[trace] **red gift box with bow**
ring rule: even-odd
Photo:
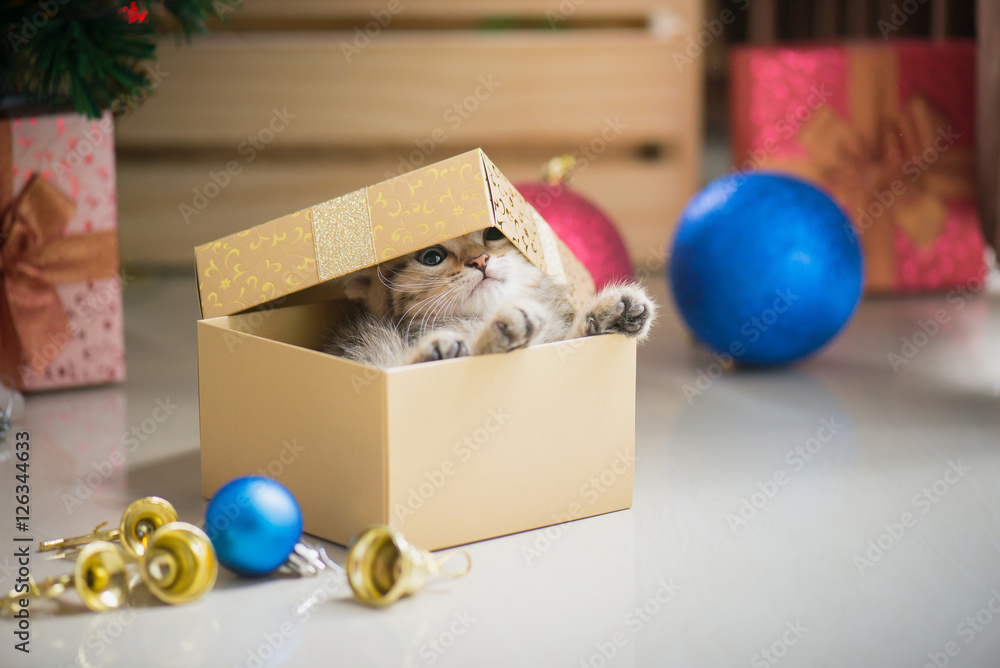
[[[916,293],[982,286],[985,273],[984,244],[976,208],[974,145],[975,43],[956,41],[891,41],[879,43],[739,48],[731,56],[731,111],[733,159],[736,169],[761,169],[787,172],[810,180],[831,194],[852,220],[865,256],[868,293]]]

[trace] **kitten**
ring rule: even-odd
[[[363,308],[336,329],[325,351],[382,368],[450,358],[511,351],[534,344],[607,333],[621,333],[644,341],[655,316],[655,304],[638,284],[609,285],[588,301],[585,308],[577,312],[567,298],[566,289],[529,262],[514,245],[495,228],[485,228],[362,271],[349,277],[344,291]]]

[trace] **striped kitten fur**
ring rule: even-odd
[[[558,285],[525,258],[515,246],[494,228],[486,228],[356,273],[347,279],[346,293],[360,308],[333,331],[325,351],[382,368],[458,357],[511,351],[534,344],[607,333],[619,333],[645,340],[655,315],[655,304],[641,287],[633,283],[606,286],[577,312],[569,302],[564,286]]]

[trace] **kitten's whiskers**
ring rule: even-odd
[[[439,287],[447,283],[444,279],[437,279],[427,282],[416,282],[405,284],[405,285],[389,279],[382,274],[380,266],[376,264],[377,275],[381,283],[387,288],[404,292],[417,292],[423,289]]]
[[[420,308],[420,307],[428,302],[434,303],[438,299],[448,294],[449,290],[444,291],[446,292],[433,294],[418,301],[413,304],[401,315],[397,321],[397,328],[401,325],[406,316],[411,310]],[[405,332],[409,332],[412,325],[413,321],[419,313],[419,309],[411,317],[409,322],[404,330]]]
[[[440,308],[447,300],[450,295],[456,291],[456,287],[454,286],[439,294],[437,299],[428,304],[421,318],[421,321],[418,338],[422,338],[427,330],[430,323],[429,320]],[[411,318],[411,326],[413,319]],[[414,314],[415,317],[419,314]]]

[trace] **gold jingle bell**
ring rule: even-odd
[[[29,580],[29,592],[10,591],[0,602],[3,608],[12,612],[18,607],[21,598],[40,598],[51,599],[59,596],[71,587],[75,588],[84,605],[92,611],[105,611],[117,608],[124,602],[128,592],[128,575],[126,557],[121,547],[107,541],[94,541],[83,547],[76,559],[73,573],[46,579],[39,583]]]
[[[346,568],[348,581],[357,600],[376,607],[383,607],[391,604],[406,595],[413,594],[424,586],[428,578],[438,573],[456,578],[466,576],[471,569],[471,558],[467,552],[449,552],[437,558],[429,552],[412,546],[399,532],[383,525],[374,525],[351,540],[347,557]],[[467,568],[458,572],[445,571],[442,567],[445,562],[460,555],[467,559]]]
[[[100,530],[106,523],[96,526],[94,533],[71,538],[64,538],[46,541],[39,545],[39,551],[53,551],[66,552],[95,541],[112,541],[119,540],[127,554],[134,559],[142,557],[146,550],[147,542],[152,534],[159,528],[178,519],[177,512],[169,502],[159,497],[152,496],[139,499],[128,505],[117,529]]]
[[[218,574],[218,563],[211,541],[201,529],[189,523],[175,521],[165,524],[154,531],[145,546],[145,553],[139,563],[140,576],[152,594],[165,603],[174,605],[192,602],[213,588]]]

